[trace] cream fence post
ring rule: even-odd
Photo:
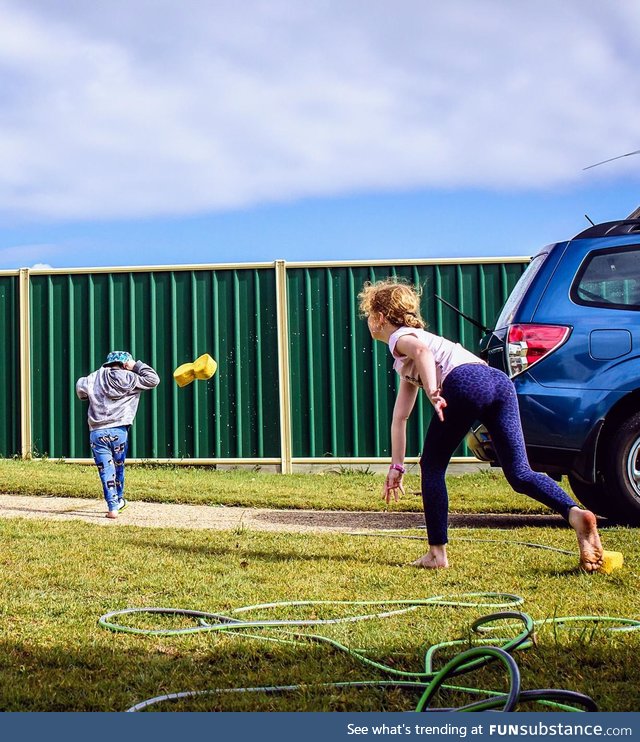
[[[21,455],[23,459],[30,459],[33,455],[31,417],[32,410],[31,389],[31,359],[30,344],[31,340],[30,325],[30,305],[29,296],[30,284],[29,269],[23,267],[19,272],[19,326],[20,348],[20,390],[21,438]]]
[[[292,473],[292,437],[291,414],[290,379],[289,341],[286,261],[276,259],[275,264],[276,290],[278,358],[279,392],[281,458],[281,473],[286,474]]]

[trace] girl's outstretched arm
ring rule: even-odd
[[[391,443],[392,465],[403,466],[406,450],[406,423],[414,407],[418,391],[418,387],[402,379],[394,407],[391,429]],[[396,502],[398,499],[398,490],[404,494],[402,483],[403,473],[400,469],[392,469],[388,471],[383,490],[383,496],[388,504],[392,494]]]

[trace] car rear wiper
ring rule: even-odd
[[[480,329],[485,333],[490,332],[490,328],[485,327],[484,325],[473,318],[468,316],[458,308],[447,301],[440,296],[436,294],[434,294],[437,299],[446,305],[457,313],[469,322]]]
[[[602,296],[592,292],[586,289],[581,286],[579,286],[577,290],[578,293],[584,294],[584,298],[588,298],[589,299],[607,304],[616,304]]]

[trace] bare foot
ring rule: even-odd
[[[118,511],[108,511],[105,516],[106,518],[111,519],[117,519],[118,515]]]
[[[603,565],[603,550],[597,528],[597,523],[595,515],[590,511],[574,507],[569,511],[569,523],[575,530],[578,542],[580,555],[580,568],[587,572],[595,572]]]
[[[430,549],[428,553],[411,563],[412,566],[429,569],[449,568],[446,550],[440,549]]]

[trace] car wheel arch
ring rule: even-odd
[[[597,441],[595,454],[596,458],[596,471],[600,470],[600,459],[602,452],[611,436],[625,421],[640,411],[640,387],[618,400],[607,413],[599,435]]]

